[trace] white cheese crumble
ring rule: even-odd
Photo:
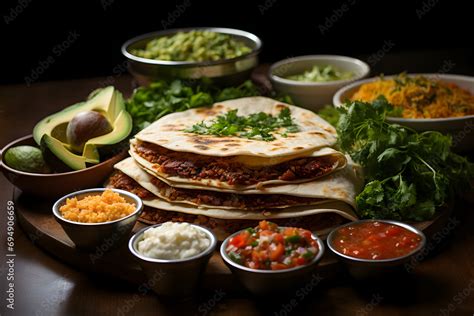
[[[143,255],[150,258],[159,259],[172,260],[189,258],[205,251],[210,245],[211,241],[205,233],[188,223],[180,223],[166,222],[157,227],[148,229],[144,232],[144,238],[138,244],[138,252]]]

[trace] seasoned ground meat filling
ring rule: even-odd
[[[151,225],[168,221],[179,222],[188,222],[202,225],[211,229],[218,229],[230,234],[247,227],[253,227],[257,225],[260,220],[240,220],[236,219],[230,220],[212,218],[202,215],[195,215],[171,211],[161,210],[145,206],[143,213],[141,215],[140,220]],[[317,230],[339,225],[343,223],[344,219],[336,214],[326,213],[301,217],[297,217],[282,219],[269,219],[280,226],[290,226],[299,227],[312,230]],[[148,200],[155,198],[153,194],[142,187],[134,180],[121,172],[116,172],[109,180],[109,186],[135,193],[143,199]],[[169,196],[180,196],[184,197],[187,191],[195,191],[193,190],[174,188],[168,186],[174,193]],[[220,192],[206,191],[211,195],[224,195],[229,194]],[[273,199],[277,199],[285,195],[267,195]],[[219,201],[222,197],[217,199],[213,196],[209,201]],[[301,199],[297,197],[288,197],[292,199]],[[252,194],[248,198],[253,199]],[[308,200],[318,200],[316,199],[305,199]]]
[[[165,211],[147,207],[145,207],[140,219],[149,224],[156,224],[169,221],[178,222],[188,222],[200,225],[213,229],[218,228],[229,234],[248,227],[254,227],[258,224],[259,220],[229,220],[212,218],[202,215],[195,215],[169,211]],[[267,219],[281,226],[299,227],[315,231],[339,225],[347,221],[337,214],[329,213],[321,213],[323,214],[318,214],[301,217],[278,219]]]
[[[320,201],[320,199],[314,198],[309,198],[278,194],[258,195],[244,195],[231,193],[202,190],[185,189],[172,187],[156,178],[152,178],[152,182],[157,188],[163,196],[167,197],[170,201],[187,201],[192,202],[198,205],[202,204],[216,206],[225,206],[234,207],[240,209],[254,209],[273,208],[282,206],[305,205]],[[109,185],[115,188],[132,192],[144,199],[152,199],[156,197],[153,194],[142,187],[134,180],[118,170],[109,180]]]
[[[173,176],[177,176],[196,180],[205,179],[216,179],[231,185],[252,185],[260,182],[272,180],[282,180],[287,181],[317,178],[329,172],[334,166],[334,158],[330,157],[318,157],[298,158],[275,165],[257,168],[252,168],[231,160],[231,157],[214,157],[206,156],[190,153],[185,153],[172,151],[160,146],[144,142],[139,142],[135,147],[136,153],[143,158],[151,163],[159,165],[158,171]]]
[[[153,194],[144,188],[139,185],[136,181],[121,172],[116,172],[109,178],[108,185],[113,188],[124,190],[135,194],[141,198],[141,199],[148,200],[155,198]]]

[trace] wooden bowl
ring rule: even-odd
[[[80,170],[68,172],[49,174],[32,173],[17,170],[7,166],[3,158],[2,154],[12,147],[23,145],[37,146],[31,134],[11,142],[0,151],[0,168],[8,181],[25,193],[39,197],[52,199],[57,198],[72,192],[93,187],[101,186],[105,180],[113,171],[113,166],[118,162],[127,156],[127,152],[124,151],[99,164]]]

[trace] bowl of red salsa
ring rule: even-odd
[[[220,250],[224,262],[237,277],[244,287],[255,294],[262,295],[293,289],[298,286],[310,281],[315,271],[315,266],[324,253],[324,245],[321,239],[308,230],[294,227],[283,227],[269,221],[264,220],[256,227],[244,229],[228,237],[222,244]],[[279,282],[277,287],[275,281]]]
[[[356,268],[351,271],[359,274],[363,274],[371,270],[364,270],[366,267],[377,273],[377,268],[383,268],[400,267],[423,249],[426,243],[426,238],[423,232],[412,226],[401,222],[389,220],[361,220],[340,226],[335,229],[328,235],[327,242],[329,249],[345,262]]]

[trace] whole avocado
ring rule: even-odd
[[[44,161],[42,153],[40,149],[32,146],[25,146],[21,146],[13,147],[7,150],[4,156],[5,163],[10,167],[22,171],[36,173],[50,173],[50,169]]]

